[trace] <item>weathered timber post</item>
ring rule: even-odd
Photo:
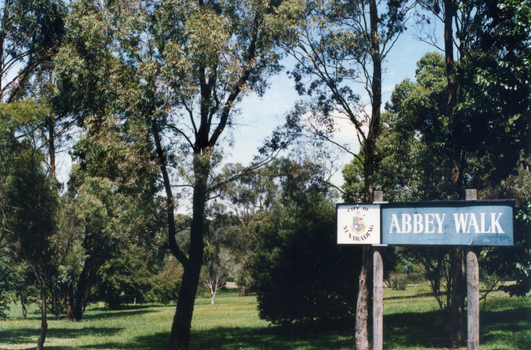
[[[373,350],[383,350],[383,274],[382,245],[373,245]],[[383,203],[383,191],[374,191],[374,203]]]
[[[381,253],[382,247],[375,246],[373,249],[373,269],[374,273],[373,290],[373,350],[383,350],[383,262]]]
[[[472,247],[468,247],[466,251],[466,263],[467,285],[467,326],[468,330],[467,343],[467,350],[479,350],[479,269],[477,252],[478,248]],[[477,191],[474,189],[466,189],[466,200],[477,200]]]

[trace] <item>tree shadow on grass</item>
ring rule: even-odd
[[[31,337],[39,334],[40,330],[30,329],[14,329],[16,330],[0,331],[0,344],[7,344],[5,343],[14,344],[26,344]]]
[[[352,349],[354,344],[353,326],[341,327],[337,325],[329,325],[328,327],[314,328],[303,326],[295,328],[277,327],[219,327],[211,329],[192,329],[190,348],[197,350],[215,349],[222,350],[244,349],[249,350],[285,350],[302,349],[309,350],[333,350]],[[413,347],[429,349],[446,347],[447,343],[442,311],[436,311],[417,313],[413,312],[384,315],[384,348],[388,349]],[[529,307],[508,310],[482,312],[480,317],[481,331],[480,339],[482,344],[515,334],[514,338],[510,339],[511,349],[531,349],[529,333],[531,313]],[[63,346],[46,347],[50,350],[98,349],[167,350],[169,332],[160,332],[148,336],[136,337],[126,344],[112,342],[73,347]],[[11,343],[27,343],[28,337],[39,335],[37,330],[16,330],[15,333],[9,332]],[[76,337],[85,330],[60,328],[49,330],[49,335],[58,338]],[[122,328],[91,328],[86,330],[94,335],[111,336],[120,332]],[[7,332],[0,332],[0,342],[4,342]],[[150,312],[147,310],[134,310],[135,312]]]
[[[286,331],[280,327],[259,328],[247,327],[219,327],[214,329],[204,330],[193,330],[189,349],[200,350],[214,349],[219,350],[232,350],[236,349],[255,350],[290,350],[303,348],[307,350],[322,350],[326,349],[335,350],[352,349],[353,343],[352,331],[316,333]],[[71,346],[45,346],[49,350],[64,350],[87,349],[99,350],[108,349],[149,350],[167,350],[170,332],[160,332],[155,334],[136,338],[128,344],[110,342],[98,344]],[[79,330],[60,329],[54,331],[53,338],[63,338],[75,336]],[[117,333],[120,329],[96,329],[95,332],[101,332],[101,335],[112,336],[111,332]],[[28,334],[19,334],[20,343],[27,344]]]
[[[79,329],[61,328],[49,328],[47,333],[47,337],[54,338],[73,338],[81,336],[113,336],[117,334],[124,329],[120,327],[91,327]]]
[[[418,313],[401,313],[384,315],[384,348],[408,347],[433,348],[442,348],[448,346],[448,339],[445,329],[443,311],[437,311]],[[528,336],[531,332],[531,308],[518,308],[504,311],[485,311],[480,313],[480,344],[505,340],[512,345],[508,348],[521,349],[531,349],[531,340]]]
[[[95,314],[90,313],[82,315],[84,320],[96,320],[100,319],[119,318],[143,315],[152,313],[157,312],[152,310],[144,309],[145,310],[140,309],[136,310],[125,309],[120,311],[108,311]]]
[[[481,331],[480,338],[480,343],[494,342],[501,340],[511,344],[518,349],[531,349],[531,337],[529,337],[531,330],[531,308],[519,308],[510,310],[496,311],[480,311],[480,327]]]
[[[404,300],[420,298],[425,297],[429,297],[433,296],[433,293],[431,292],[428,292],[424,293],[420,293],[413,295],[405,296],[401,296],[385,297],[385,299],[386,301],[391,300],[397,300],[404,299]],[[445,293],[441,293],[441,295],[445,295]]]
[[[118,311],[133,310],[137,310],[155,308],[165,308],[169,306],[177,306],[173,303],[167,304],[147,303],[145,304],[139,304],[135,305],[129,304],[117,309],[111,309],[106,306],[92,306],[88,309],[86,310],[95,311],[111,312]]]
[[[254,328],[250,327],[240,327],[236,328],[222,327],[208,330],[192,332],[191,348],[202,350],[212,349],[227,350],[238,349],[255,350],[290,350],[303,348],[307,350],[316,350],[329,349],[333,350],[348,349],[352,349],[354,343],[352,335],[352,330],[328,331],[307,331],[300,329],[295,330],[282,327]]]
[[[436,348],[440,348],[447,345],[447,340],[445,336],[445,330],[443,314],[439,309],[435,311],[418,313],[401,313],[385,315],[383,320],[384,330],[384,348],[407,347]]]
[[[300,329],[288,329],[284,327],[266,327],[262,328],[250,327],[217,327],[210,329],[202,330],[192,329],[190,349],[199,350],[215,349],[220,350],[232,350],[236,349],[255,350],[290,350],[303,348],[307,350],[321,350],[326,349],[335,350],[352,349],[353,345],[352,328],[348,330],[319,332]],[[150,350],[167,349],[170,332],[160,332],[153,335],[138,337],[126,348],[136,350]],[[117,349],[116,345],[106,344],[96,349],[110,348]]]
[[[47,332],[47,338],[74,338],[83,335],[92,335],[113,336],[122,330],[122,328],[111,328],[105,327],[97,328],[92,327],[85,329],[59,328],[49,328]],[[27,344],[32,337],[38,338],[40,333],[40,329],[14,329],[16,330],[0,331],[0,343],[19,344]]]
[[[111,310],[106,307],[91,307],[84,313],[82,318],[85,320],[94,320],[108,318],[120,318],[126,316],[132,316],[146,314],[156,312],[156,311],[148,309],[164,308],[169,306],[168,305],[156,304],[148,304],[144,305],[134,305],[129,306],[119,309],[115,310]],[[35,310],[27,312],[31,316],[33,316],[29,318],[35,320],[40,320],[41,314],[41,310]],[[54,321],[58,319],[54,315],[48,314],[48,319]],[[22,318],[16,317],[12,317],[11,320],[21,320]],[[64,322],[72,321],[74,320],[66,320],[65,318]]]

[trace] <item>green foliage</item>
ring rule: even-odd
[[[123,308],[126,304],[154,302],[165,304],[176,301],[183,272],[181,267],[175,259],[164,259],[163,264],[158,261],[159,259],[150,252],[138,247],[132,247],[127,250],[118,252],[99,269],[96,278],[97,282],[94,288],[95,292],[94,299],[105,302],[108,308],[112,310]]]
[[[116,309],[127,303],[132,303],[135,301],[141,303],[149,301],[152,287],[151,282],[154,272],[153,268],[155,264],[149,254],[140,248],[132,248],[134,249],[118,252],[116,256],[105,263],[98,272],[98,294],[100,299],[105,301],[107,305],[110,309]]]
[[[531,182],[531,174],[529,170],[529,160],[522,160],[522,164],[517,168],[517,174],[511,175],[498,186],[486,190],[484,196],[515,199],[516,203],[514,226],[514,239],[515,245],[512,247],[493,249],[484,249],[481,254],[480,266],[484,268],[489,275],[494,275],[506,279],[514,280],[518,283],[509,286],[505,285],[499,287],[511,295],[524,296],[531,290],[531,253],[529,245],[531,224],[531,208],[530,204]]]
[[[18,151],[30,147],[39,148],[39,137],[35,131],[42,124],[46,117],[52,111],[49,105],[46,101],[39,99],[27,99],[23,101],[17,101],[9,103],[0,103],[0,143],[2,147],[0,147],[0,177],[3,181],[5,186],[5,179],[11,169],[12,160]]]
[[[386,200],[397,201],[442,200],[455,198],[450,179],[450,133],[446,113],[447,93],[444,60],[438,53],[428,53],[417,63],[416,81],[406,80],[396,86],[386,113],[382,115],[382,125],[379,143],[376,150],[376,170],[373,179],[375,188],[384,191]],[[511,131],[518,118],[514,119],[516,115],[524,113],[525,109],[519,101],[517,90],[521,92],[522,86],[515,86],[515,104],[510,106],[503,102],[489,96],[501,93],[497,88],[484,85],[473,85],[463,74],[463,90],[467,90],[467,96],[458,105],[458,113],[464,113],[464,129],[462,137],[467,138],[462,155],[466,157],[465,178],[466,186],[479,188],[480,198],[518,198],[520,211],[525,208],[528,195],[527,189],[526,170],[520,169],[518,178],[513,175],[507,178],[514,169],[522,147],[522,133]],[[516,248],[485,248],[480,257],[480,267],[490,275],[509,276],[519,282],[514,285],[502,287],[509,292],[518,295],[525,295],[529,290],[529,273],[528,228],[526,223],[517,219],[515,227]],[[398,251],[398,255],[407,260],[421,264],[441,308],[446,310],[451,301],[447,299],[452,287],[447,276],[449,261],[444,249],[407,248]],[[363,170],[354,162],[344,168],[345,183],[344,187],[350,200],[360,198],[362,191],[359,182],[363,177]],[[465,67],[469,62],[465,60],[461,62],[462,74],[474,66]],[[488,105],[491,110],[500,111],[497,115],[481,108]],[[483,99],[489,99],[488,104],[480,103]],[[525,126],[519,125],[519,130],[526,130]],[[513,61],[510,65],[518,65],[518,61]]]
[[[0,319],[9,316],[9,304],[20,302],[20,306],[22,310],[22,316],[25,320],[27,316],[27,310],[26,305],[37,303],[40,297],[35,283],[36,277],[28,264],[21,261],[11,254],[0,255]],[[4,252],[8,252],[7,248]]]
[[[417,64],[416,76],[418,81],[414,82],[407,79],[397,86],[391,97],[391,103],[387,107],[389,112],[382,115],[381,143],[377,147],[377,160],[375,182],[375,186],[383,190],[387,199],[407,201],[416,200],[434,200],[447,199],[452,195],[450,183],[450,164],[448,139],[449,135],[447,119],[445,114],[446,92],[447,83],[444,74],[444,62],[441,55],[434,53],[428,53]]]
[[[182,267],[175,259],[169,259],[161,270],[155,275],[151,277],[151,289],[150,293],[154,300],[165,305],[177,300],[178,292],[181,284],[182,274],[183,274]]]
[[[462,200],[465,187],[481,189],[489,186],[496,185],[514,171],[522,150],[529,151],[527,143],[528,115],[528,78],[531,36],[528,29],[531,22],[531,16],[528,3],[510,0],[504,1],[491,0],[485,1],[466,0],[454,3],[456,20],[449,24],[454,34],[452,63],[445,75],[452,83],[449,87],[453,92],[452,105],[447,104],[452,110],[441,109],[448,119],[449,123],[443,145],[454,150],[452,158],[455,166],[459,169],[459,193],[453,196]],[[449,9],[441,7],[442,2],[420,1],[419,4],[430,11],[442,21],[452,16],[442,16],[441,12]]]
[[[58,246],[57,239],[57,220],[56,215],[59,205],[56,181],[44,165],[44,157],[40,150],[42,139],[37,131],[52,108],[42,99],[26,99],[26,100],[0,104],[0,228],[1,266],[0,279],[2,284],[0,302],[7,300],[20,301],[24,318],[27,314],[26,307],[27,301],[36,302],[40,297],[38,291],[51,286],[56,271],[59,258],[55,253]]]
[[[112,259],[121,257],[120,252],[140,246],[160,246],[164,233],[164,226],[161,222],[159,201],[157,194],[159,188],[156,180],[155,167],[150,158],[150,144],[146,137],[147,130],[143,120],[134,120],[121,125],[112,115],[98,120],[88,116],[86,122],[91,124],[91,128],[87,127],[85,135],[75,144],[72,154],[78,162],[72,169],[68,189],[60,219],[61,236],[68,245],[63,248],[63,262],[60,268],[59,278],[61,293],[66,294],[71,293],[68,299],[72,301],[71,309],[78,310],[75,316],[69,313],[68,317],[81,319],[83,307],[88,302],[86,298],[97,279],[97,273],[101,266],[113,267],[105,265]],[[113,297],[112,288],[108,287],[110,304],[119,304],[122,300]],[[121,268],[116,267],[117,273],[123,272]]]
[[[0,256],[0,319],[4,319],[7,317],[8,305],[12,300],[9,293],[11,289],[11,285],[13,278],[12,273],[13,269],[9,260],[2,256]]]
[[[44,100],[27,99],[26,100],[0,104],[0,114],[2,122],[2,131],[12,130],[13,131],[25,125],[36,126],[43,122],[45,117],[50,113],[50,108]]]
[[[155,299],[165,303],[175,299],[178,282],[172,279],[181,276],[175,268],[160,266],[155,257],[158,252],[146,251],[144,247],[161,246],[165,234],[160,211],[160,202],[157,196],[159,189],[156,179],[156,168],[150,157],[151,143],[146,138],[147,130],[143,120],[134,120],[121,124],[113,117],[107,116],[100,119],[89,117],[85,122],[91,126],[86,128],[86,135],[76,143],[73,154],[79,162],[72,171],[69,185],[70,207],[68,215],[75,217],[71,224],[78,228],[61,271],[61,280],[67,290],[77,290],[76,295],[82,295],[96,283],[96,296],[107,303],[110,308],[118,308],[125,303],[134,301],[143,302]]]
[[[1,20],[0,24],[1,58],[2,68],[1,77],[3,83],[0,92],[0,99],[5,102],[6,96],[9,103],[20,99],[26,95],[28,84],[34,76],[35,72],[41,70],[49,64],[57,50],[65,32],[64,21],[67,11],[65,2],[60,0],[13,0],[11,1],[3,1],[0,5]]]
[[[394,272],[389,275],[389,283],[391,287],[392,288],[396,290],[406,290],[408,282],[408,280],[407,275],[400,273]]]
[[[40,292],[41,300],[41,333],[38,341],[37,348],[42,348],[46,336],[47,326],[47,291],[48,284],[56,272],[58,261],[55,251],[54,236],[56,232],[56,215],[58,204],[58,198],[54,180],[43,167],[43,155],[28,142],[24,140],[16,149],[6,183],[5,194],[7,201],[8,213],[1,229],[7,233],[5,236],[10,248],[18,260],[23,261],[31,268]]]
[[[181,335],[172,334],[172,342],[180,342],[186,347],[193,309],[191,304],[194,300],[203,257],[203,237],[206,233],[205,202],[230,179],[214,176],[214,169],[221,159],[222,150],[217,147],[232,126],[235,106],[250,90],[262,95],[267,86],[267,78],[280,70],[280,56],[276,49],[279,23],[276,18],[277,8],[281,14],[300,1],[288,0],[281,3],[246,0],[231,2],[163,1],[157,2],[129,1],[97,2],[81,0],[74,2],[67,23],[70,34],[57,59],[58,65],[57,73],[60,105],[63,110],[93,116],[96,123],[103,117],[114,115],[125,123],[141,119],[149,129],[148,139],[154,142],[156,153],[156,163],[162,176],[165,190],[169,247],[191,278],[183,278],[176,322]],[[177,244],[174,217],[177,196],[176,178],[183,185],[193,188],[193,211],[188,250]]]
[[[56,229],[55,214],[58,203],[53,181],[47,174],[42,165],[42,155],[30,147],[19,151],[13,161],[11,171],[7,180],[6,193],[11,210],[11,214],[6,221],[6,225],[14,236],[10,239],[17,242],[20,258],[42,267],[45,270],[50,268],[49,264],[53,258],[53,250],[51,238]],[[45,273],[42,271],[44,277]]]
[[[468,27],[458,33],[467,42],[462,47],[462,57],[457,67],[456,75],[464,95],[459,102],[456,112],[466,125],[464,149],[468,156],[476,157],[477,161],[470,162],[469,168],[473,178],[470,185],[480,189],[492,183],[498,183],[514,172],[515,166],[520,158],[520,151],[529,147],[527,143],[529,107],[529,74],[531,47],[531,35],[528,30],[531,25],[531,13],[529,1],[517,1],[509,0],[491,1],[465,1],[461,4],[463,12],[472,14]]]

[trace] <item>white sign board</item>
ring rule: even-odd
[[[352,203],[348,204],[337,204],[336,208],[337,222],[337,244],[380,244],[381,231],[380,206],[375,204]]]

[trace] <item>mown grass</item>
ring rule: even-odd
[[[259,319],[255,297],[238,297],[233,289],[219,294],[214,305],[210,305],[210,298],[198,298],[195,308],[192,332],[191,349],[214,349],[229,350],[236,349],[257,350],[273,349],[283,350],[354,349],[352,324],[336,325],[318,329],[288,329],[270,326],[267,322]],[[166,349],[175,306],[143,305],[130,307],[124,310],[108,311],[101,305],[92,305],[86,312],[82,322],[50,320],[48,334],[45,345],[47,349]],[[428,286],[410,287],[404,291],[384,290],[384,349],[444,349],[446,342],[443,318],[436,301],[431,295]],[[531,349],[531,298],[511,298],[501,292],[495,292],[483,303],[480,317],[481,329],[481,348],[489,350],[508,349]],[[20,306],[13,306],[10,319],[0,322],[0,349],[30,349],[35,347],[40,328],[39,312],[35,307],[30,314],[31,320],[20,320]]]

